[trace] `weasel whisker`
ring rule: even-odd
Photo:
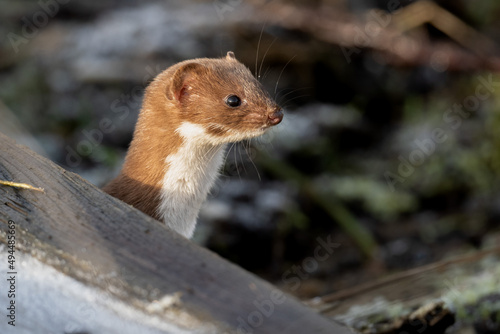
[[[290,98],[292,99],[289,99],[283,103],[284,107],[284,108],[288,108],[289,106],[288,104],[292,101],[297,99],[310,96],[310,94],[304,94],[302,95],[297,96]]]
[[[258,61],[260,46],[261,41],[264,29],[265,29],[266,23],[264,23],[261,30],[259,37],[258,42],[256,53],[255,66],[255,77],[256,77],[258,81],[260,78],[258,75]]]
[[[265,58],[273,45],[276,41],[277,41],[278,37],[275,37],[273,41],[271,42],[263,56],[259,69],[258,76],[260,79],[262,69],[265,59]]]
[[[249,152],[251,144],[251,140],[253,139],[248,139],[248,149],[247,151],[245,147],[245,149],[248,157],[256,172],[257,172],[258,180],[261,181],[261,177],[257,167],[252,158]]]
[[[276,94],[279,82],[284,71],[288,65],[296,56],[295,54],[284,66],[279,75],[276,83],[274,93],[276,98]]]
[[[231,144],[225,155],[224,159],[223,160],[223,164],[221,165],[225,166],[227,163],[228,158],[231,151],[234,147],[236,144],[236,142],[232,143]]]
[[[277,96],[274,98],[279,99],[280,103],[282,102],[284,98],[291,94],[304,90],[310,89],[310,87],[302,87],[304,88],[300,88],[294,89],[283,95],[279,97]],[[277,94],[281,93],[281,91]],[[281,90],[284,91],[285,89]]]

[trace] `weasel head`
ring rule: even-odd
[[[249,69],[237,60],[232,52],[228,52],[226,57],[218,59],[196,59],[182,62],[167,70],[165,93],[166,98],[167,110],[174,110],[179,123],[177,130],[184,137],[188,137],[215,145],[243,140],[261,135],[269,128],[281,122],[283,115],[281,107],[277,105],[252,74]]]

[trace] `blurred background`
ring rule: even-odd
[[[500,40],[499,1],[419,1],[393,0],[257,1],[227,0],[205,1],[74,0],[0,1],[0,17],[0,131],[101,187],[118,173],[132,135],[146,85],[161,71],[178,61],[199,57],[221,57],[231,49],[255,74],[286,111],[284,122],[261,138],[229,147],[222,175],[201,212],[195,241],[303,299],[337,291],[392,273],[500,243],[500,191],[500,85],[498,47]],[[101,129],[102,120],[111,120],[112,130],[104,133]]]

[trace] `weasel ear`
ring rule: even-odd
[[[228,51],[226,57],[227,60],[236,60],[234,52],[230,51]]]
[[[191,62],[184,65],[177,69],[173,75],[170,83],[167,88],[166,94],[168,99],[172,100],[174,99],[180,102],[188,95],[190,90],[192,87],[192,82],[196,79],[196,75],[202,73],[203,70],[206,69],[201,63]]]

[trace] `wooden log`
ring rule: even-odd
[[[74,173],[69,172],[0,134],[0,179],[24,183],[43,188],[43,192],[0,185],[0,271],[14,281],[0,280],[0,309],[9,316],[7,308],[13,300],[15,304],[15,331],[4,314],[0,319],[0,333],[219,333],[349,333],[347,329],[318,314],[291,296],[281,292],[273,286],[171,231],[162,224],[128,205],[104,193]],[[7,299],[7,291],[13,287],[17,295]],[[8,254],[14,255],[13,262],[8,263]],[[16,244],[9,243],[13,234]]]
[[[475,315],[476,309],[487,304],[484,300],[496,300],[500,286],[498,278],[500,271],[500,247],[497,241],[493,241],[490,247],[483,250],[464,254],[374,280],[367,283],[311,300],[307,303],[317,309],[323,314],[360,331],[362,333],[382,333],[386,334],[409,333],[442,333],[457,320],[459,331],[473,332],[473,325],[482,326],[488,315],[498,312],[498,307],[493,302],[491,308],[485,306],[480,313],[481,317]],[[495,237],[490,240],[500,240],[500,235]]]

